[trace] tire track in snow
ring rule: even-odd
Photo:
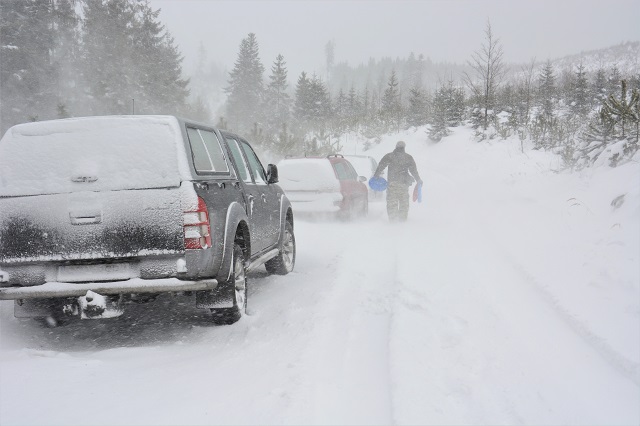
[[[560,318],[563,322],[616,371],[636,384],[640,388],[640,364],[625,357],[608,344],[606,340],[592,332],[586,325],[575,317],[566,309],[562,305],[554,295],[530,273],[526,269],[523,265],[517,262],[507,253],[503,251],[503,253],[508,260],[515,271],[522,276],[524,280],[540,294],[542,299],[547,303]]]
[[[640,363],[632,361],[618,352],[602,337],[591,331],[588,326],[577,318],[567,309],[562,305],[545,284],[539,282],[537,278],[520,262],[516,261],[514,257],[491,233],[485,232],[485,237],[504,257],[513,270],[521,276],[523,280],[540,295],[542,300],[552,309],[561,320],[565,324],[602,358],[609,365],[619,373],[633,382],[636,386],[640,387]],[[485,225],[482,229],[489,229],[487,220],[482,213],[479,218]]]
[[[391,256],[385,240],[385,232],[372,233],[370,222],[345,224],[341,231],[341,240],[354,243],[347,246],[341,246],[335,264],[334,279],[326,283],[322,303],[318,305],[320,309],[314,313],[317,325],[314,330],[304,361],[314,372],[310,386],[313,390],[310,398],[314,404],[314,422],[325,424],[391,424],[393,417],[390,389],[389,348],[389,326],[396,264],[395,255]]]

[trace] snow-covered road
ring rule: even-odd
[[[516,148],[471,143],[468,133],[460,133],[447,144],[427,147],[411,141],[424,136],[407,134],[408,152],[415,156],[426,184],[424,204],[413,204],[407,224],[389,224],[382,203],[372,203],[367,220],[351,223],[297,221],[298,258],[294,273],[283,277],[258,272],[250,278],[249,315],[232,326],[214,327],[187,297],[164,297],[152,304],[131,306],[123,317],[113,320],[86,321],[53,330],[12,318],[12,303],[0,303],[0,425],[29,424],[359,424],[640,424],[640,246],[638,165],[589,176],[551,174],[545,155],[533,159],[518,156]],[[627,204],[613,212],[609,203],[620,191],[627,193]],[[390,138],[376,148],[381,155],[396,141]]]

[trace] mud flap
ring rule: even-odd
[[[221,308],[232,308],[234,305],[234,295],[235,289],[233,285],[226,283],[219,283],[215,289],[206,291],[196,291],[196,308],[208,308],[212,309]]]

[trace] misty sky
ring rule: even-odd
[[[491,21],[493,32],[502,41],[506,62],[527,62],[534,57],[539,61],[610,46],[626,41],[640,41],[640,0],[384,0],[367,1],[293,0],[286,1],[161,0],[151,0],[152,7],[162,9],[160,18],[170,31],[185,57],[184,68],[192,69],[199,44],[203,41],[210,58],[231,70],[236,59],[240,42],[250,32],[256,33],[260,48],[260,57],[268,72],[277,54],[283,54],[288,65],[290,78],[294,78],[303,70],[323,74],[325,67],[324,47],[330,39],[334,41],[336,62],[348,61],[352,65],[383,57],[406,57],[410,52],[421,53],[437,62],[445,61],[463,63],[480,47],[487,18]]]

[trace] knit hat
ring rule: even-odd
[[[398,141],[396,145],[396,148],[405,148],[406,144],[404,141]]]

